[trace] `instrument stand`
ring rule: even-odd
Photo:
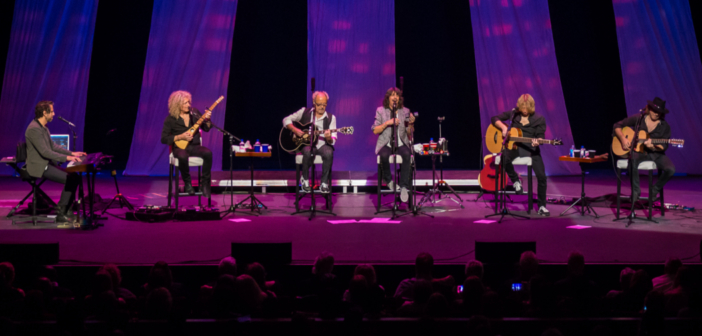
[[[630,187],[634,186],[633,185],[634,173],[638,174],[638,167],[634,167],[634,156],[636,152],[633,150],[638,142],[638,135],[641,125],[644,120],[646,115],[643,113],[637,123],[631,143],[630,147],[630,151],[628,159],[628,163],[630,178]],[[631,194],[631,209],[630,214],[625,217],[612,220],[614,221],[627,220],[626,226],[624,226],[628,228],[633,222],[636,217],[635,208],[638,201],[633,199],[634,191],[632,187]],[[642,220],[655,223],[659,223],[651,217],[650,213],[648,218],[644,218],[640,219]],[[639,184],[639,197],[641,196],[640,183]],[[651,196],[649,193],[649,199]],[[618,198],[621,195],[617,195]],[[650,199],[649,202],[653,202]]]
[[[335,216],[337,215],[329,209],[325,210],[318,210],[316,206],[315,195],[315,188],[314,183],[316,179],[316,171],[314,161],[316,157],[316,150],[317,152],[316,143],[310,145],[310,154],[312,162],[311,166],[312,170],[311,174],[311,178],[309,182],[310,188],[309,192],[303,190],[303,192],[310,194],[311,204],[309,210],[299,210],[290,214],[293,215],[303,213],[310,213],[308,220],[312,220],[317,213],[327,214]],[[310,128],[311,132],[315,132],[316,126]],[[329,198],[331,195],[331,180],[330,182],[329,188],[330,192]],[[295,200],[297,204],[304,195],[298,199]],[[302,186],[295,186],[299,188],[302,188]],[[321,187],[321,180],[320,182],[320,189]],[[327,202],[327,208],[329,205]]]
[[[568,211],[576,205],[576,204],[581,203],[580,205],[581,209],[580,210],[581,216],[584,216],[586,209],[590,213],[594,213],[596,220],[599,216],[594,209],[590,204],[590,199],[586,197],[585,188],[585,179],[586,171],[582,167],[582,162],[581,165],[581,177],[582,175],[581,182],[581,196],[559,215],[562,216]]]
[[[230,207],[221,213],[225,214],[221,217],[223,218],[229,214],[234,213],[236,209],[243,201],[238,204],[234,205],[233,195],[234,191],[233,184],[233,172],[234,140],[242,141],[241,140],[229,132],[211,123],[212,127],[220,131],[223,135],[227,135],[229,140],[229,149],[230,165],[229,172],[230,178],[229,183],[231,188],[230,195]],[[251,192],[249,197],[255,197],[253,193],[253,158],[251,158],[252,162],[251,163]],[[265,207],[265,205],[256,199],[259,203]],[[252,198],[252,211],[254,202]]]
[[[117,193],[110,202],[103,210],[101,214],[101,216],[105,214],[105,213],[112,205],[115,201],[118,201],[120,208],[127,207],[130,211],[134,211],[134,208],[126,198],[120,193],[116,176],[116,171],[113,170],[111,173],[114,179],[115,184]]]
[[[530,219],[530,217],[525,216],[521,215],[517,215],[510,212],[506,205],[505,179],[501,177],[505,175],[505,163],[507,147],[509,136],[504,137],[500,156],[501,154],[500,166],[497,174],[497,178],[496,183],[500,186],[497,188],[498,192],[498,199],[496,200],[495,207],[496,213],[484,216],[488,218],[495,216],[500,216],[498,223],[501,223],[505,216],[509,215],[515,218]],[[510,128],[516,112],[516,109],[510,119]],[[500,205],[502,209],[498,212]]]
[[[444,194],[440,187],[444,186],[444,187],[448,188],[450,193],[454,195],[459,201],[458,201],[449,195],[446,195],[445,198],[448,198],[460,205],[463,210],[464,206],[458,202],[460,201],[462,203],[463,201],[462,199],[455,191],[443,178],[443,155],[439,156],[440,166],[440,179],[436,187],[438,191],[439,195],[439,200],[433,203],[437,203],[443,200],[442,197]],[[437,118],[439,125],[439,139],[443,138],[442,137],[442,122],[446,119],[442,116]]]
[[[268,209],[266,205],[257,198],[254,193],[254,157],[250,157],[251,186],[249,196],[240,202],[235,205],[230,206],[236,208],[250,208],[252,215],[254,211],[258,211],[258,215],[260,215],[262,210],[260,209],[263,208]],[[244,205],[247,200],[250,200],[250,204]],[[231,195],[233,199],[233,192]]]
[[[441,201],[441,196],[443,193],[440,189],[441,181],[436,181],[435,176],[436,171],[435,167],[436,155],[432,155],[432,183],[433,187],[428,191],[427,191],[422,199],[418,204],[418,208],[422,207],[424,203],[429,202],[435,204]],[[459,201],[448,195],[443,199],[449,199],[453,201],[457,204],[462,208],[465,206],[459,202]],[[440,196],[438,201],[434,199],[435,194]],[[452,193],[456,193],[451,189],[450,189]],[[459,199],[461,198],[456,195]]]

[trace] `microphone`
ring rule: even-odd
[[[71,122],[60,116],[57,116],[58,119],[66,123],[70,126],[72,127],[76,127],[76,125]]]

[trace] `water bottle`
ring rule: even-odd
[[[585,157],[585,147],[583,146],[581,146],[580,153],[580,157],[583,158]]]
[[[568,155],[572,158],[574,158],[574,153],[575,149],[574,145],[572,145],[570,151],[570,155]]]
[[[256,139],[256,141],[254,145],[254,151],[257,152],[261,152],[261,144],[259,140],[260,139]]]
[[[241,141],[240,139],[239,148],[239,152],[245,152],[245,143],[243,139]]]

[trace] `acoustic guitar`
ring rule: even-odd
[[[189,132],[191,136],[194,135],[201,125],[205,120],[204,115],[194,124],[193,124],[187,132]],[[178,140],[174,142],[176,143],[175,144],[178,148],[185,149],[190,141],[184,140]],[[224,96],[220,96],[209,108],[208,111],[213,111],[213,110],[224,98]]]
[[[482,189],[489,192],[495,192],[498,186],[496,186],[497,178],[497,170],[499,166],[495,164],[496,158],[498,156],[490,154],[484,157],[484,167],[481,171],[479,177],[479,184]],[[501,176],[503,182],[502,186],[507,186],[507,175],[506,173]]]
[[[503,140],[502,131],[496,127],[490,124],[487,129],[485,138],[487,147],[490,152],[496,154],[501,152]],[[515,148],[515,143],[531,143],[534,138],[524,137],[521,129],[512,127],[510,130],[508,137],[507,149],[511,150]],[[562,140],[558,139],[549,140],[547,139],[537,139],[537,141],[540,145],[544,144],[553,145],[563,145]]]
[[[310,130],[315,125],[311,122],[306,124],[302,124],[299,122],[293,122],[292,124],[299,129],[304,132],[303,136],[299,137],[293,132],[284,126],[280,132],[279,141],[281,148],[289,153],[293,153],[300,150],[301,147],[317,142],[319,135],[324,133],[325,131],[316,130],[311,133]],[[333,129],[328,130],[333,133],[335,132],[348,135],[352,135],[355,129],[352,126],[348,127]]]
[[[614,155],[621,156],[626,156],[631,150],[624,150],[620,141],[618,137],[614,135],[612,142],[612,150]],[[683,148],[684,143],[684,139],[651,139],[652,144],[669,144],[675,147]],[[640,130],[639,132],[637,144],[635,144],[634,149],[635,152],[642,152],[644,148],[643,142],[649,139],[649,133],[645,130]],[[635,133],[633,129],[629,127],[624,127],[621,132],[625,139],[633,139]]]

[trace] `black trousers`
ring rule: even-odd
[[[199,145],[193,145],[189,144],[185,149],[181,149],[175,146],[174,146],[172,150],[174,157],[178,159],[179,166],[178,167],[184,182],[190,179],[189,164],[189,157],[199,157],[203,159],[202,174],[202,179],[208,182],[211,178],[212,158],[212,152],[206,147]]]
[[[314,143],[316,155],[320,155],[322,159],[322,165],[323,171],[321,181],[321,183],[325,183],[330,186],[330,175],[331,169],[333,162],[333,156],[334,150],[332,146],[326,144],[321,147],[317,149]],[[302,175],[305,180],[309,180],[309,169],[312,164],[313,166],[314,158],[311,154],[313,150],[312,145],[308,145],[303,147],[301,151],[303,156],[302,163]]]
[[[638,171],[638,165],[643,161],[654,161],[658,169],[662,170],[654,186],[657,190],[661,191],[663,187],[671,178],[675,172],[675,167],[672,161],[665,155],[661,153],[642,153],[632,152],[633,164],[629,166],[629,173],[631,177],[631,185],[632,195],[640,196],[640,179]]]
[[[405,143],[403,145],[397,148],[397,154],[401,156],[402,160],[399,187],[410,188],[411,159],[411,150]],[[384,146],[379,150],[378,155],[380,156],[380,160],[383,177],[383,179],[386,184],[393,180],[391,172],[389,158],[392,154],[392,147]]]
[[[516,157],[525,156],[530,156],[532,159],[532,168],[537,179],[537,189],[538,207],[546,206],[546,200],[547,180],[543,160],[539,152],[529,152],[525,150],[516,150],[509,150],[505,151],[506,158],[505,159],[505,170],[512,183],[519,181],[519,177],[514,168],[512,162]]]
[[[63,169],[49,164],[42,176],[48,180],[62,184],[64,184],[64,187],[57,205],[61,207],[64,211],[68,213],[69,209],[72,205],[75,198],[75,193],[77,188],[80,183],[80,176],[76,173],[68,173]]]

